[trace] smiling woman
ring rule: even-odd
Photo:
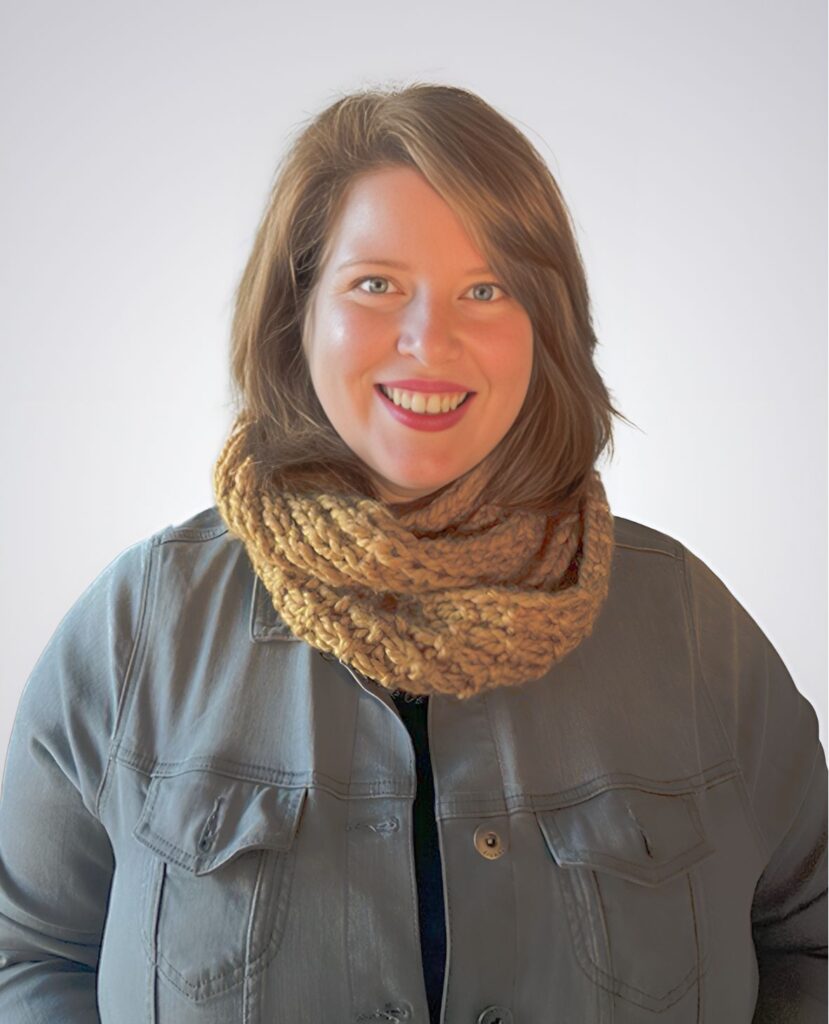
[[[233,338],[233,365],[242,407],[213,473],[218,508],[231,533],[243,541],[252,564],[293,635],[340,659],[385,688],[469,698],[490,688],[519,685],[537,676],[589,635],[607,595],[614,524],[594,460],[611,433],[609,397],[595,366],[584,273],[565,209],[550,175],[524,137],[482,101],[464,90],[416,85],[400,93],[353,95],[326,111],[298,139],[282,169],[240,286]],[[288,267],[300,267],[289,283],[283,279]]]
[[[420,1024],[643,1024],[823,1024],[826,1017],[826,764],[815,713],[763,631],[706,564],[672,535],[612,514],[595,461],[612,439],[613,406],[597,369],[585,276],[566,210],[551,174],[524,136],[478,96],[452,86],[419,85],[347,95],[322,112],[296,139],[281,168],[238,290],[230,348],[239,412],[213,468],[216,504],[129,547],[81,594],[31,672],[11,734],[0,813],[0,1019],[5,1024],[212,1024],[294,1022]]]
[[[481,98],[465,90],[439,85],[350,94],[323,111],[303,130],[281,163],[238,292],[232,331],[232,368],[238,429],[245,431],[244,447],[265,478],[278,485],[379,498],[402,513],[414,509],[477,465],[487,477],[483,498],[503,508],[572,511],[585,501],[596,457],[613,445],[612,417],[620,417],[593,360],[596,344],[586,280],[569,213],[553,176],[525,136]],[[438,378],[454,384],[441,394],[472,390],[476,398],[463,413],[426,425],[411,415],[394,416],[374,385],[414,379],[397,409],[419,409],[416,393]]]
[[[395,503],[424,497],[460,477],[492,452],[515,422],[526,399],[533,362],[533,327],[527,311],[496,282],[476,280],[475,275],[488,270],[463,270],[482,258],[454,211],[416,170],[399,166],[361,175],[349,188],[333,230],[307,314],[304,348],[316,394],[333,428],[368,468],[380,497]],[[355,253],[393,253],[393,259],[354,258]],[[377,270],[377,276],[354,276],[353,265]],[[396,268],[393,279],[379,273],[392,263]],[[365,284],[384,286],[382,291],[366,289]],[[462,401],[474,392],[475,402]]]

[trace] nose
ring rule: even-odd
[[[399,326],[398,349],[401,353],[413,356],[426,365],[445,366],[458,356],[462,347],[457,319],[448,305],[435,296],[424,296],[419,301],[408,306],[403,315]]]

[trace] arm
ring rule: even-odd
[[[759,990],[752,1024],[826,1024],[827,1009],[827,766],[814,707],[798,690],[778,653],[753,619],[703,561],[686,549],[684,555],[693,622],[703,674],[741,769],[765,864],[753,897],[751,923],[759,974]]]
[[[753,1024],[793,1022],[808,1024],[827,1020],[827,892],[826,825],[827,772],[825,759],[818,741],[811,771],[806,779],[805,792],[791,827],[773,852],[757,885],[752,910],[752,927],[760,975],[760,986]]]
[[[0,1019],[7,1024],[90,1024],[99,1020],[96,996],[97,966],[114,864],[110,840],[98,814],[98,800],[107,769],[109,745],[140,629],[152,544],[144,540],[120,553],[91,583],[60,622],[32,670],[20,698],[7,751],[0,800]]]

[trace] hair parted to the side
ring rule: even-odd
[[[488,458],[491,470],[483,501],[506,507],[542,511],[572,509],[582,497],[595,461],[608,444],[613,454],[613,415],[630,422],[611,405],[609,394],[592,358],[596,344],[585,274],[568,210],[551,171],[526,137],[480,97],[462,88],[439,84],[417,83],[355,92],[338,99],[307,123],[279,164],[251,252],[236,292],[231,337],[231,376],[237,428],[244,424],[250,437],[248,452],[274,485],[378,498],[366,466],[338,435],[317,398],[302,347],[306,315],[348,187],[358,175],[394,166],[414,167],[449,204],[508,292],[525,307],[533,326],[533,365],[527,397],[514,424]],[[394,507],[412,509],[430,500],[432,496]]]

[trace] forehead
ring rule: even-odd
[[[340,213],[331,233],[328,247],[337,264],[347,260],[379,258],[401,254],[383,250],[392,247],[414,250],[448,246],[469,258],[479,255],[460,220],[450,206],[418,170],[404,167],[394,167],[370,172],[357,178],[348,185]]]

